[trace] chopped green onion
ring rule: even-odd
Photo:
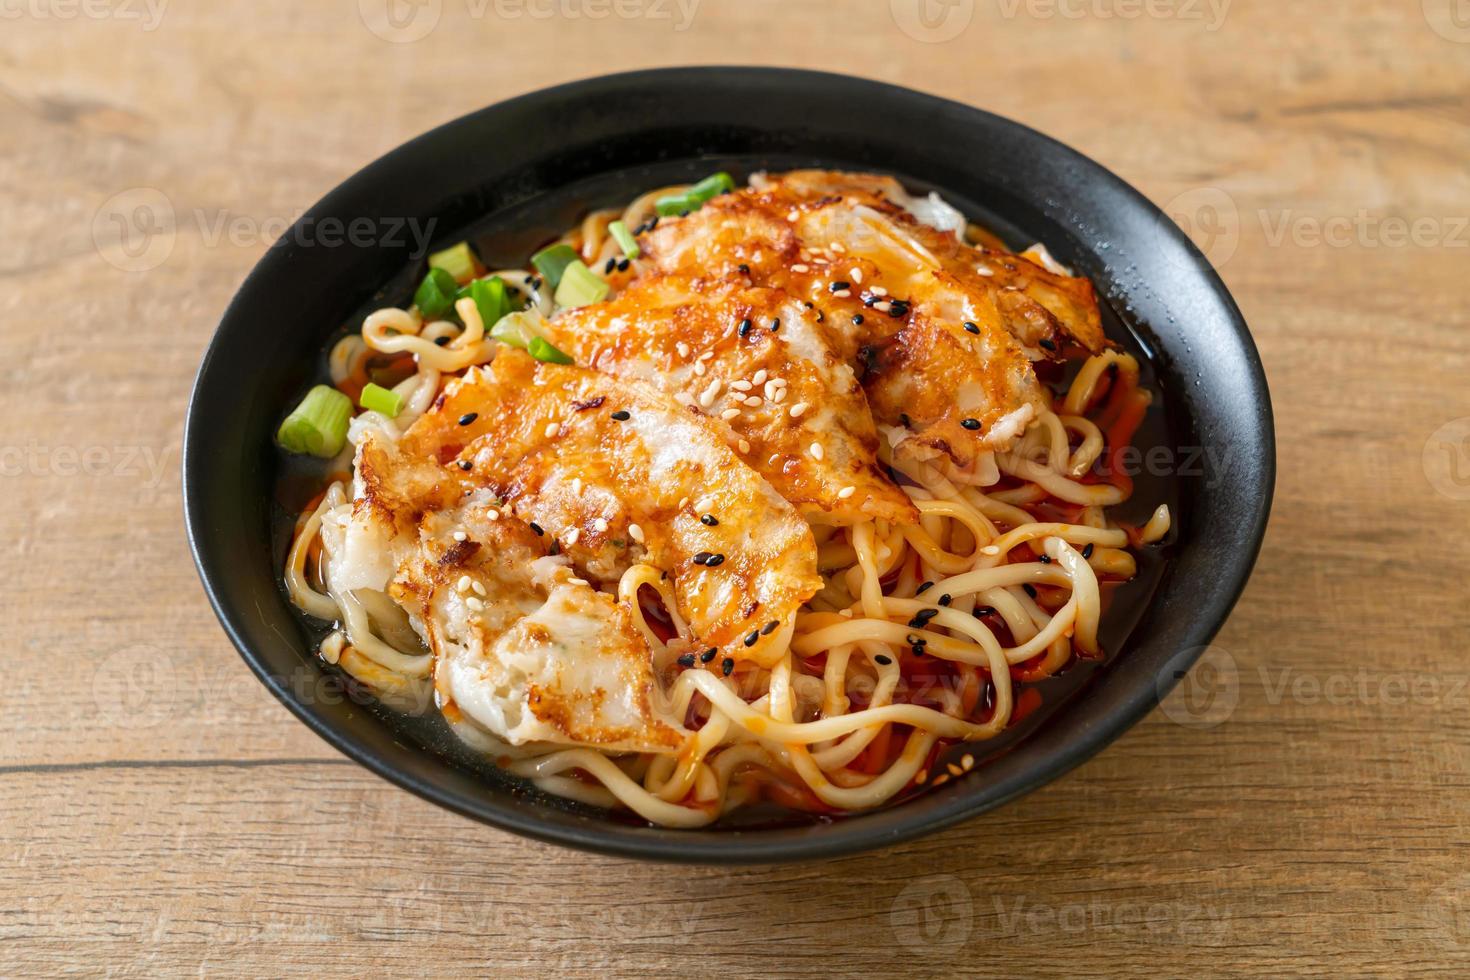
[[[391,389],[385,388],[375,383],[370,382],[364,386],[357,403],[363,408],[369,410],[377,411],[390,418],[395,418],[402,409],[403,397]]]
[[[452,308],[458,286],[454,276],[442,268],[431,267],[416,291],[414,297],[414,303],[426,317],[436,318],[441,316]]]
[[[532,339],[539,336],[535,326],[540,320],[539,314],[531,311],[523,311],[506,315],[499,320],[490,331],[490,337],[494,340],[521,349],[527,349]]]
[[[686,193],[702,202],[709,200],[722,193],[733,190],[735,186],[733,178],[727,172],[718,172],[701,180],[692,186]]]
[[[351,400],[344,393],[325,385],[318,385],[311,389],[302,401],[283,422],[277,434],[278,441],[287,451],[298,454],[309,454],[324,458],[334,458],[344,446],[353,409]]]
[[[722,193],[733,190],[735,185],[732,177],[727,172],[718,172],[697,182],[682,193],[659,198],[655,203],[655,210],[661,216],[680,216],[698,210],[705,202]]]
[[[428,263],[431,269],[441,269],[453,276],[457,284],[464,284],[475,278],[479,266],[476,257],[467,242],[461,242],[449,248],[429,255]]]
[[[541,337],[537,336],[531,338],[527,346],[528,353],[539,361],[561,364],[573,364],[573,358],[563,352]]]
[[[503,280],[495,276],[477,279],[459,291],[455,299],[468,297],[474,301],[487,333],[504,316],[512,311],[507,289]]]
[[[578,260],[577,252],[569,245],[559,243],[540,250],[532,256],[532,263],[553,292],[558,288],[567,267]]]
[[[568,265],[563,273],[561,282],[556,291],[554,299],[557,305],[565,308],[580,307],[601,301],[608,295],[610,288],[608,283],[594,274],[585,264],[578,260]]]
[[[655,210],[658,215],[664,217],[681,216],[697,210],[701,207],[703,201],[687,193],[682,193],[658,198],[655,203]]]
[[[635,238],[629,231],[624,222],[620,220],[615,220],[609,224],[608,231],[628,259],[637,259],[640,254],[640,249]]]

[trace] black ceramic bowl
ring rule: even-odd
[[[1104,168],[1031,129],[964,105],[860,79],[794,70],[699,68],[630,73],[573,83],[503,102],[442,126],[381,158],[331,192],[264,256],[231,303],[203,360],[190,404],[183,459],[187,530],[206,591],[226,631],[256,674],[291,711],[336,748],[398,785],[464,815],[541,840],[634,857],[705,862],[765,862],[831,856],[900,842],[974,816],[1052,780],[1102,749],[1153,707],[1221,626],[1247,580],[1266,524],[1274,477],[1274,441],[1268,392],[1257,354],[1238,309],[1205,259],[1158,209]],[[1147,359],[1146,379],[1163,394],[1162,409],[1145,441],[1174,455],[1135,497],[1145,509],[1166,498],[1175,506],[1176,532],[1143,568],[1129,607],[1104,620],[1111,656],[1044,694],[1045,707],[1000,746],[988,748],[976,773],[889,808],[833,821],[688,831],[655,828],[540,795],[349,690],[313,655],[315,627],[296,613],[280,586],[283,511],[276,502],[281,463],[271,437],[283,414],[321,368],[324,343],[379,302],[400,302],[423,251],[410,232],[432,221],[435,248],[469,236],[512,262],[586,208],[624,202],[645,189],[725,168],[737,174],[806,165],[892,173],[917,189],[933,189],[1019,246],[1038,240],[1097,285],[1112,337]]]

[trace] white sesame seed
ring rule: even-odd
[[[961,764],[964,770],[967,771],[971,770],[974,766],[975,762],[973,755],[967,753],[967,754],[962,757]]]
[[[849,485],[841,489],[836,495],[838,499],[844,500],[850,498],[855,494],[856,490],[854,486]]]
[[[487,520],[493,521],[498,520],[500,516],[500,512],[493,508],[491,508],[486,510],[485,516]]]
[[[747,397],[743,400],[745,405],[749,407],[758,407],[763,404],[763,400],[761,397],[752,395]]]
[[[888,290],[881,286],[875,285],[870,288],[870,292],[875,295],[881,297],[888,295]]]
[[[803,263],[791,265],[791,271],[800,274],[810,272],[810,266]]]
[[[738,408],[728,408],[721,413],[720,417],[725,420],[729,421],[739,417],[742,413]]]
[[[769,458],[766,465],[773,466],[779,461],[780,457],[780,453],[773,453]]]
[[[643,530],[638,524],[634,523],[628,526],[628,532],[630,537],[636,542],[643,543],[645,539]]]
[[[580,528],[574,527],[566,532],[565,537],[565,541],[568,546],[575,545],[580,536]]]
[[[586,586],[590,584],[587,580],[574,577],[568,579],[568,584],[579,586]]]
[[[484,597],[488,594],[485,588],[479,581],[473,581],[471,585],[474,592],[481,597]]]
[[[992,270],[984,266],[976,266],[976,273],[984,277],[992,277],[994,274]]]
[[[609,526],[607,520],[599,517],[592,522],[592,528],[594,532],[601,533],[607,531]]]
[[[863,280],[863,275],[861,269],[857,267],[853,267],[849,272],[850,280],[856,283],[861,284]]]
[[[730,383],[730,388],[733,390],[743,392],[747,392],[751,390],[752,386],[751,382],[742,379]]]
[[[690,353],[690,349],[687,343],[681,341],[676,343],[676,350],[681,358],[688,358]]]
[[[782,387],[786,387],[788,383],[785,378],[776,377],[772,377],[768,383]]]
[[[760,249],[754,252],[752,257],[752,261],[758,264],[762,261],[763,253]]]
[[[832,295],[839,298],[848,298],[852,296],[852,292],[851,289],[841,289],[834,292]]]
[[[472,610],[477,611],[483,611],[484,607],[484,603],[479,599],[474,597],[470,597],[465,600],[466,605]]]
[[[571,489],[575,495],[581,495],[583,491],[583,482],[581,478],[574,478],[571,482]]]
[[[689,501],[689,497],[684,495],[680,500],[676,508],[681,510],[688,505]]]
[[[715,400],[719,395],[722,387],[722,383],[719,378],[714,378],[700,395],[698,400],[701,407],[706,408],[711,407]]]
[[[804,402],[799,402],[790,407],[789,412],[790,417],[794,419],[799,418],[806,412],[809,406]]]
[[[777,393],[781,390],[779,385],[769,380],[764,386],[763,393],[768,400],[774,400]]]
[[[693,368],[696,376],[704,376],[707,370],[704,362],[702,361],[696,361]]]
[[[754,375],[751,380],[752,385],[759,386],[765,382],[768,376],[768,372],[764,369],[759,369]]]
[[[841,242],[835,241],[829,243],[828,248],[832,252],[840,254],[845,252],[845,248]]]
[[[787,218],[788,222],[796,222],[799,218],[799,212],[794,209],[788,213]]]
[[[743,454],[749,454],[751,451],[751,445],[746,439],[741,439],[738,444],[739,451]]]
[[[700,354],[698,359],[701,361],[708,361],[714,357],[714,351],[710,350]]]
[[[819,461],[823,459],[824,455],[823,447],[819,443],[813,442],[809,448],[810,455],[815,459]]]
[[[551,422],[545,428],[544,433],[546,438],[554,438],[560,433],[560,424],[556,422]]]
[[[467,540],[467,534],[462,531],[454,531],[452,537],[457,542],[463,542]]]
[[[472,586],[472,582],[468,575],[463,575],[458,581],[456,587],[459,592],[466,592],[470,590]]]
[[[949,772],[952,776],[958,777],[963,774],[963,770],[961,770],[959,766],[953,763],[950,763],[946,765]]]
[[[891,310],[891,304],[885,300],[873,304],[873,309],[886,313]]]
[[[783,401],[784,401],[788,393],[788,389],[784,387],[778,387],[770,397],[770,400],[778,404]]]

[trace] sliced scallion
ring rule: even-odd
[[[733,190],[735,185],[732,177],[727,172],[718,172],[701,180],[692,186],[686,193],[704,202],[722,193]]]
[[[543,278],[550,289],[554,290],[558,288],[567,267],[578,260],[577,252],[570,246],[562,243],[543,248],[532,256],[532,263]]]
[[[364,387],[359,397],[358,402],[361,407],[368,410],[376,411],[390,418],[395,418],[402,409],[403,397],[391,389],[383,387],[375,383],[369,382]]]
[[[452,308],[458,286],[454,276],[443,268],[431,267],[416,291],[414,297],[414,303],[426,317],[435,318],[442,316]]]
[[[664,217],[682,216],[699,209],[703,201],[687,193],[682,193],[658,198],[655,203],[655,211],[659,216]]]
[[[277,436],[279,442],[287,451],[298,454],[308,454],[324,458],[333,458],[343,449],[353,408],[351,400],[337,389],[324,385],[318,385],[311,389],[302,401],[287,417],[279,428]]]
[[[608,231],[628,259],[637,259],[641,253],[636,240],[622,220],[615,220],[609,224]]]
[[[478,261],[467,242],[461,242],[449,248],[432,254],[428,258],[430,268],[442,269],[454,277],[457,284],[464,284],[474,279],[479,268]]]
[[[699,181],[680,194],[669,195],[658,199],[655,203],[655,210],[661,216],[680,216],[698,210],[707,201],[720,194],[733,190],[735,185],[732,177],[727,172],[717,172]]]
[[[538,337],[536,326],[539,322],[539,315],[529,311],[508,314],[501,318],[490,331],[490,337],[498,342],[521,349],[527,349],[532,339]]]
[[[505,282],[498,277],[493,276],[473,281],[458,292],[456,299],[468,297],[474,301],[487,333],[504,316],[511,311],[511,304]]]
[[[527,347],[528,352],[539,361],[561,364],[573,364],[573,359],[540,336],[531,337]]]
[[[554,299],[557,305],[566,308],[580,307],[601,301],[607,296],[610,290],[609,284],[591,271],[585,264],[578,260],[568,265],[563,273],[561,282],[556,291]]]

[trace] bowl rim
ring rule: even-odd
[[[311,219],[350,188],[374,180],[376,173],[493,113],[541,101],[565,100],[609,86],[711,84],[739,79],[801,84],[841,84],[877,97],[913,100],[966,115],[978,124],[1002,128],[1073,167],[1157,222],[1160,233],[1191,260],[1187,275],[1199,277],[1221,307],[1244,357],[1243,366],[1255,409],[1241,420],[1250,430],[1243,440],[1259,452],[1253,482],[1239,491],[1252,502],[1246,546],[1225,560],[1227,588],[1198,613],[1186,653],[1171,659],[1175,675],[1137,686],[1097,724],[1027,770],[987,786],[982,801],[977,790],[899,820],[894,828],[864,826],[862,814],[821,825],[820,833],[796,838],[766,836],[760,831],[717,829],[705,832],[669,831],[655,835],[636,833],[647,829],[605,821],[576,825],[541,822],[484,797],[472,798],[397,765],[317,713],[276,676],[247,639],[238,609],[226,602],[214,580],[231,572],[208,542],[207,507],[200,474],[214,463],[202,449],[210,439],[202,419],[208,376],[228,324],[239,318],[245,296],[262,286],[272,254],[292,236],[288,229],[248,274],[226,308],[204,353],[190,393],[182,443],[182,500],[188,544],[206,596],[229,639],[256,676],[293,715],[340,752],[386,780],[448,810],[505,831],[544,842],[620,857],[698,864],[760,864],[836,857],[895,844],[943,830],[1056,780],[1103,750],[1153,709],[1224,624],[1246,586],[1263,541],[1274,494],[1276,455],[1273,414],[1263,364],[1242,314],[1210,262],[1166,214],[1132,186],[1089,157],[1028,126],[980,108],[917,90],[840,73],[788,68],[713,65],[648,69],[594,76],[532,91],[489,105],[436,126],[380,156],[346,178],[298,218],[297,224]],[[906,803],[877,813],[902,813]]]

